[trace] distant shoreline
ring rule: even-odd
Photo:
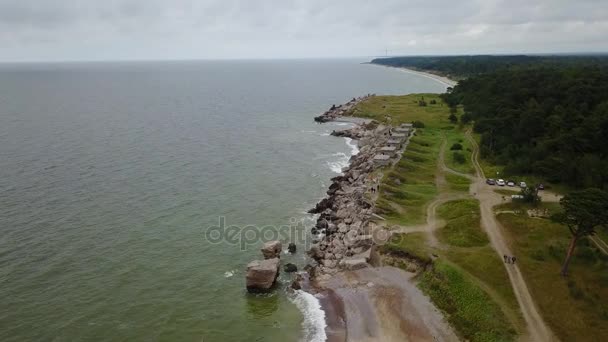
[[[458,82],[458,81],[451,79],[447,77],[438,75],[433,73],[418,70],[402,67],[396,67],[373,63],[367,63],[367,64],[384,67],[389,68],[397,69],[405,73],[414,74],[432,79],[445,85],[449,87],[454,87]]]

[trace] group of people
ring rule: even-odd
[[[505,263],[514,264],[515,264],[516,260],[516,258],[515,256],[511,256],[503,255],[504,261]]]
[[[375,193],[378,192],[379,188],[379,185],[372,185],[371,190],[370,188],[371,193]]]

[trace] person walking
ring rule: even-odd
[[[512,264],[515,264],[516,260],[516,257],[514,256],[511,257]]]
[[[507,255],[503,255],[504,262],[507,263]]]

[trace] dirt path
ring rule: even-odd
[[[440,244],[434,233],[438,229],[445,225],[445,221],[437,218],[436,210],[440,206],[445,203],[456,200],[471,198],[469,194],[456,193],[447,191],[448,186],[445,177],[445,172],[451,172],[472,179],[472,175],[466,175],[450,169],[446,167],[444,158],[447,141],[445,137],[441,144],[437,164],[437,171],[435,175],[435,181],[439,194],[426,208],[426,223],[421,225],[409,226],[405,226],[397,225],[392,227],[391,231],[399,233],[425,232],[427,235],[427,241],[431,247],[440,247]]]
[[[501,258],[505,255],[514,255],[507,244],[503,233],[503,229],[497,220],[493,211],[493,207],[502,203],[502,196],[493,191],[492,187],[485,184],[485,177],[482,169],[478,161],[479,148],[469,132],[466,135],[470,141],[473,148],[472,160],[476,171],[476,176],[470,190],[473,195],[480,201],[481,223],[488,235],[493,248]],[[557,341],[556,337],[545,323],[534,302],[518,265],[505,264],[507,272],[527,326],[527,336],[522,337],[525,340],[538,341]]]

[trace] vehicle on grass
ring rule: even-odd
[[[544,190],[544,186],[542,183],[538,185],[537,189],[540,190]]]
[[[526,188],[527,186],[526,182],[522,182],[524,181],[520,182],[519,186],[521,187],[519,188]]]
[[[496,181],[493,179],[487,179],[486,182],[488,185],[496,185]]]
[[[509,180],[507,183],[508,186],[510,187],[514,187],[516,185],[515,181]]]
[[[505,186],[505,181],[503,179],[499,179],[496,181],[496,185],[501,186]]]
[[[514,200],[523,200],[524,198],[524,196],[522,195],[511,195],[511,199]]]

